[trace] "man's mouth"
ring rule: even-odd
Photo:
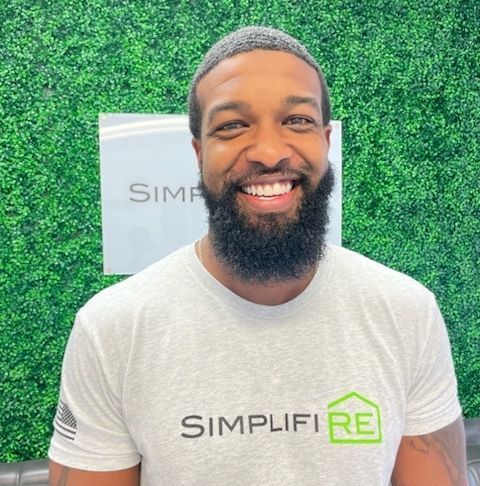
[[[258,183],[254,183],[246,185],[241,186],[240,189],[243,193],[253,196],[262,197],[276,197],[281,196],[288,193],[292,191],[298,181],[290,180],[282,180],[284,181]]]

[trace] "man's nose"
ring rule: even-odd
[[[270,125],[263,127],[258,127],[254,134],[252,134],[252,141],[246,152],[247,161],[254,163],[258,163],[270,168],[273,168],[281,162],[289,161],[292,155],[292,149],[287,143],[284,136],[281,132],[281,127],[275,127]]]

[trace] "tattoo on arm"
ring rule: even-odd
[[[466,448],[463,421],[460,419],[438,431],[428,434],[417,436],[406,436],[402,440],[401,464],[410,470],[405,474],[406,470],[398,471],[398,476],[394,474],[393,479],[399,482],[391,481],[393,485],[421,484],[414,481],[414,477],[419,478],[423,472],[433,484],[441,484],[437,481],[448,481],[440,483],[462,486],[468,486],[466,466]],[[415,464],[416,472],[409,469]]]

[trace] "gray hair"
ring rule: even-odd
[[[196,92],[199,81],[222,61],[237,54],[257,50],[273,50],[282,51],[292,54],[301,59],[315,69],[318,74],[321,87],[321,105],[322,117],[324,125],[330,123],[331,113],[328,89],[321,69],[306,47],[293,37],[279,30],[261,26],[251,26],[239,29],[221,39],[211,47],[198,67],[191,82],[189,96],[189,124],[192,135],[196,138],[200,138],[201,119],[202,115]]]

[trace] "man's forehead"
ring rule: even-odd
[[[240,53],[222,60],[198,82],[197,93],[201,105],[203,105],[202,100],[209,98],[215,93],[219,94],[233,86],[237,87],[244,83],[252,82],[252,84],[266,82],[267,78],[272,88],[286,80],[293,85],[305,86],[316,92],[320,93],[321,89],[319,77],[317,71],[302,59],[288,52],[271,50],[257,50]]]

